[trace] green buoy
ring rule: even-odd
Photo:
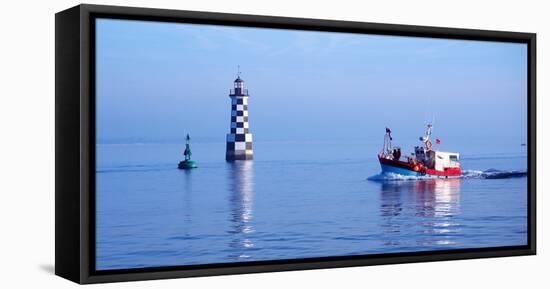
[[[190,143],[189,145],[190,139],[189,134],[187,134],[186,141],[186,147],[184,153],[184,155],[185,159],[178,164],[178,169],[191,169],[196,168],[198,167],[195,161],[192,161],[191,158],[192,153],[190,147]]]

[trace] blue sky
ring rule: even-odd
[[[181,141],[189,131],[195,140],[224,141],[229,128],[230,102],[228,95],[239,65],[250,94],[249,104],[250,128],[256,141],[293,140],[381,140],[386,125],[402,138],[416,138],[422,134],[424,123],[435,118],[435,134],[443,140],[479,139],[511,142],[525,142],[527,122],[527,47],[523,44],[304,31],[99,19],[97,23],[97,142],[154,142]]]

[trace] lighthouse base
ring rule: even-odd
[[[244,134],[232,133],[227,135],[226,152],[226,161],[241,160],[253,160],[252,138],[252,134],[248,133]]]
[[[242,151],[227,151],[226,154],[226,161],[243,160],[252,160],[253,158],[253,154]]]

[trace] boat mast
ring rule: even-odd
[[[431,123],[428,123],[426,128],[425,135],[422,137],[420,137],[420,141],[424,144],[424,146],[427,151],[431,150],[432,146],[432,144],[430,140],[430,137],[432,133],[432,129],[433,127]]]

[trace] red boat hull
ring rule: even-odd
[[[460,167],[454,168],[446,168],[442,171],[432,169],[425,167],[420,164],[416,164],[395,160],[387,159],[379,156],[379,161],[381,165],[383,172],[388,172],[406,175],[411,176],[430,176],[446,178],[449,177],[461,177],[461,171]]]

